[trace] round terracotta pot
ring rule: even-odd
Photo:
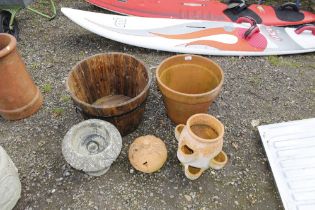
[[[150,79],[149,73],[143,63],[131,55],[120,53],[110,53],[108,54],[100,54],[92,56],[80,62],[73,68],[69,74],[66,85],[69,92],[78,111],[82,114],[85,119],[94,118],[105,120],[115,125],[120,132],[122,136],[126,135],[135,130],[140,123],[144,113],[146,100],[149,93]]]
[[[163,166],[166,161],[167,157],[167,149],[165,144],[161,139],[156,137],[152,135],[145,135],[147,136],[142,136],[135,139],[130,146],[128,152],[128,157],[131,164],[134,168],[145,173],[152,173],[158,171]]]
[[[180,124],[175,129],[175,136],[178,141],[178,145],[177,156],[179,160],[185,167],[185,175],[190,179],[197,179],[202,173],[204,171],[211,167],[218,169],[222,168],[225,165],[227,158],[224,152],[222,152],[223,141],[224,131],[224,126],[219,120],[212,116],[207,114],[195,114],[188,119],[186,125]],[[225,157],[224,160],[220,157],[223,155]]]
[[[4,33],[0,33],[0,115],[4,118],[10,120],[16,120],[28,117],[37,111],[41,106],[43,102],[42,96],[40,92],[38,87],[35,85],[27,71],[25,65],[16,48],[16,39],[11,35]]]
[[[198,113],[207,113],[208,109],[211,104],[219,94],[223,84],[224,76],[222,69],[214,62],[204,57],[195,55],[176,55],[165,60],[157,67],[156,75],[158,86],[163,96],[164,104],[166,108],[167,114],[171,120],[177,124],[186,122],[189,117]]]

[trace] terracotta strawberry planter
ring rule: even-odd
[[[217,169],[221,168],[226,164],[227,160],[226,154],[222,151],[224,130],[224,126],[219,120],[212,116],[207,114],[197,114],[190,117],[185,125],[181,124],[175,128],[175,136],[178,141],[178,145],[177,156],[180,161],[185,167],[185,174],[187,178],[194,180],[201,176],[202,172],[206,170],[210,167]]]
[[[68,77],[67,82],[67,88],[70,93],[77,110],[82,114],[85,119],[94,118],[105,120],[115,125],[123,136],[128,134],[136,129],[140,123],[144,113],[146,100],[149,93],[150,79],[149,73],[143,63],[134,57],[130,55],[122,53],[110,53],[106,54],[100,54],[92,56],[80,62],[73,68]]]
[[[16,120],[28,117],[37,111],[41,107],[42,103],[42,96],[40,92],[38,87],[35,85],[27,71],[25,65],[16,48],[16,39],[12,35],[1,33],[0,36],[0,115],[4,118],[10,120]]]
[[[164,60],[158,67],[156,73],[157,83],[162,94],[167,113],[171,120],[177,124],[186,122],[189,117],[198,113],[207,113],[208,109],[211,104],[219,94],[223,84],[224,77],[222,69],[215,63],[209,59],[201,56],[191,55],[177,55]]]

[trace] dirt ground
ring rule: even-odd
[[[282,204],[257,129],[251,125],[253,121],[259,120],[260,124],[266,124],[315,117],[315,53],[311,54],[275,57],[209,57],[222,66],[225,74],[224,86],[220,95],[210,108],[209,113],[220,119],[226,127],[223,150],[228,154],[229,160],[225,168],[219,171],[209,169],[197,180],[191,181],[186,178],[176,155],[177,144],[173,132],[175,125],[167,118],[160,93],[157,89],[154,76],[155,68],[162,60],[175,54],[129,46],[106,39],[82,29],[61,14],[60,7],[69,7],[90,10],[97,9],[83,1],[66,0],[58,2],[58,15],[54,20],[50,21],[24,10],[18,16],[20,32],[18,44],[18,48],[26,63],[29,71],[37,85],[41,88],[45,102],[39,112],[27,119],[11,122],[0,118],[0,143],[11,157],[18,169],[22,185],[22,195],[14,209],[187,209],[283,209]],[[98,177],[91,177],[71,168],[64,159],[61,152],[61,142],[68,129],[83,120],[76,112],[68,94],[65,89],[65,81],[68,73],[77,62],[91,55],[115,51],[128,53],[143,61],[150,70],[153,78],[144,118],[137,130],[123,138],[123,146],[121,154],[105,175]],[[127,155],[128,148],[134,138],[149,134],[156,135],[165,141],[168,151],[168,158],[164,167],[158,172],[150,175],[137,172],[129,163]]]

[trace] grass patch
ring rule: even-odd
[[[269,56],[268,55],[267,60],[272,66],[276,66],[281,67],[279,66],[285,67],[298,68],[302,65],[301,64],[293,60],[285,59],[283,57],[277,56]]]
[[[258,87],[259,86],[261,85],[262,81],[262,80],[259,76],[255,75],[255,76],[249,78],[249,82],[253,84],[253,85]]]
[[[267,60],[271,65],[276,66],[280,66],[282,62],[280,59],[280,57],[276,56],[269,56],[268,55]]]
[[[39,68],[40,66],[40,64],[35,62],[33,62],[30,66],[32,67],[30,68],[34,70]]]
[[[301,66],[302,65],[295,61],[286,61],[284,65],[287,66],[291,67],[292,68],[300,68]]]
[[[78,58],[76,58],[80,61],[83,59],[85,59],[86,55],[84,51],[80,51],[78,54]]]
[[[67,95],[64,95],[60,97],[60,102],[66,103],[70,101],[71,97]]]
[[[29,4],[30,8],[37,10],[42,13],[47,14],[45,15],[52,16],[53,14],[52,9],[52,5],[50,1],[51,0],[37,0],[36,2],[31,4],[30,6]],[[57,2],[54,1],[55,8],[57,6]]]
[[[234,57],[230,57],[229,59],[231,62],[235,62],[239,60],[239,59],[233,56]]]
[[[57,116],[61,116],[65,111],[63,108],[57,107],[59,108],[54,108],[52,112],[53,112],[53,115]]]
[[[315,64],[310,64],[309,67],[313,69],[315,69]]]
[[[311,87],[307,89],[307,92],[311,94],[315,95],[315,87],[313,86],[311,86]]]
[[[43,85],[43,91],[44,93],[48,93],[52,91],[52,87],[51,84],[47,83]]]

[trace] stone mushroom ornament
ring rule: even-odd
[[[136,169],[142,172],[147,173],[152,173],[159,170],[164,164],[167,158],[167,151],[165,143],[160,139],[152,135],[146,135],[148,136],[143,136],[136,138],[130,146],[129,149],[128,154],[129,160],[132,166]]]
[[[111,165],[116,159],[119,155],[121,151],[122,145],[122,138],[119,132],[115,126],[108,122],[100,120],[95,119],[91,119],[82,122],[74,126],[68,131],[63,140],[62,147],[62,151],[63,155],[66,160],[72,167],[76,169],[81,170],[92,176],[100,176],[106,173],[109,169]]]
[[[20,197],[21,193],[21,183],[19,178],[18,171],[11,159],[3,148],[0,145],[0,209],[3,210],[9,210],[13,209]]]

